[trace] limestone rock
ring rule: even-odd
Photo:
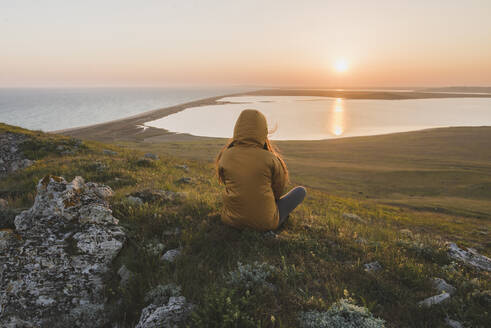
[[[438,278],[433,278],[432,280],[436,290],[441,293],[444,292],[446,292],[452,295],[455,293],[456,289],[455,287],[447,283],[444,279]]]
[[[438,304],[450,298],[450,294],[443,292],[443,293],[427,298],[420,302],[418,304],[422,306],[430,307],[434,305]]]
[[[188,316],[193,307],[192,305],[186,302],[186,298],[179,295],[180,291],[180,288],[174,285],[168,285],[164,286],[160,285],[151,290],[145,297],[145,300],[151,302],[151,303],[143,309],[138,323],[135,328],[149,328],[174,327],[183,322]]]
[[[168,251],[162,255],[161,260],[167,261],[170,262],[174,262],[177,256],[179,256],[181,252],[179,249],[173,249]]]
[[[460,248],[454,243],[447,244],[448,249],[448,253],[450,257],[461,261],[470,266],[478,268],[487,271],[491,271],[491,259],[485,256],[478,253],[475,249],[469,248],[466,251]]]
[[[179,169],[181,169],[187,172],[189,171],[189,170],[188,166],[183,164],[184,165],[176,165],[175,167]]]
[[[453,320],[449,318],[447,318],[446,317],[445,322],[449,327],[454,328],[463,328],[463,326],[460,322]]]
[[[9,238],[4,251],[0,252],[0,327],[102,327],[108,323],[107,313],[104,308],[106,298],[104,294],[104,277],[111,267],[112,260],[117,256],[125,241],[125,234],[117,224],[118,220],[113,217],[106,198],[101,196],[108,194],[108,187],[92,183],[85,183],[81,177],[76,177],[70,184],[60,177],[46,176],[37,184],[37,194],[33,206],[15,217],[15,225],[19,238]]]

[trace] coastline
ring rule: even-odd
[[[48,133],[59,134],[78,138],[109,142],[120,141],[143,141],[151,138],[153,142],[160,141],[168,141],[201,139],[216,139],[195,136],[188,134],[178,134],[162,129],[151,127],[147,127],[143,128],[144,123],[162,118],[192,107],[198,107],[210,105],[224,104],[227,102],[217,102],[217,100],[227,97],[242,96],[301,96],[324,97],[352,99],[396,100],[440,98],[490,98],[491,94],[444,93],[432,92],[382,91],[366,91],[303,89],[266,89],[253,91],[229,94],[206,98],[177,105],[149,111],[128,117],[107,122],[92,125],[53,131]]]

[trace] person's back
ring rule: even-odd
[[[283,192],[287,178],[287,171],[286,166],[279,156],[275,152],[267,139],[268,131],[265,117],[256,110],[243,110],[235,126],[233,139],[220,153],[217,160],[217,168],[220,181],[225,184],[224,205],[222,213],[222,222],[237,228],[250,228],[261,231],[276,230],[281,223],[281,208],[278,203]],[[302,187],[297,187],[295,205],[290,200],[285,208],[293,207],[284,213],[283,221],[288,215],[303,199],[306,190]]]
[[[223,180],[226,187],[226,193],[224,197],[224,207],[222,218],[226,223],[239,228],[248,227],[258,230],[273,230],[278,226],[279,220],[278,211],[276,206],[274,193],[272,188],[273,182],[273,172],[280,170],[280,174],[276,174],[276,179],[282,179],[276,182],[277,194],[281,196],[284,186],[284,178],[280,177],[281,171],[281,166],[273,154],[259,146],[247,144],[237,144],[232,147],[227,149],[223,154],[219,164],[222,170]]]

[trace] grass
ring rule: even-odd
[[[367,137],[358,137],[316,141],[285,141],[277,142],[288,164],[294,182],[325,191],[334,195],[408,207],[412,209],[487,219],[491,219],[491,127],[458,127],[409,132]],[[212,161],[221,147],[225,144],[225,140],[208,138],[201,140],[164,142],[156,143],[125,143],[131,147],[143,147],[174,156],[197,160]]]
[[[27,154],[36,161],[34,165],[0,180],[0,197],[6,197],[12,209],[26,208],[32,205],[37,181],[47,174],[62,175],[68,180],[81,174],[86,180],[108,184],[116,191],[111,203],[114,215],[126,229],[129,240],[114,264],[116,271],[122,263],[135,275],[124,288],[120,286],[116,273],[112,271],[106,292],[109,299],[111,319],[131,328],[138,320],[141,310],[145,305],[144,294],[158,284],[174,283],[181,286],[183,295],[197,307],[188,325],[215,327],[296,327],[301,311],[326,311],[333,304],[347,295],[356,303],[369,309],[375,316],[385,319],[387,327],[443,327],[446,315],[471,327],[486,327],[490,319],[489,273],[467,268],[447,258],[444,245],[446,241],[456,241],[462,246],[472,246],[489,256],[491,252],[488,235],[490,226],[488,218],[457,215],[454,210],[436,212],[414,209],[414,205],[401,206],[395,201],[390,205],[374,201],[375,196],[390,199],[382,189],[379,193],[365,192],[374,198],[359,197],[356,192],[327,192],[320,188],[310,188],[307,199],[292,215],[284,230],[276,236],[250,231],[237,231],[222,224],[219,217],[222,187],[216,182],[211,162],[186,159],[165,155],[169,145],[141,145],[136,149],[130,144],[118,146],[86,141],[73,154],[61,155],[57,145],[78,145],[77,140],[0,125],[0,130],[26,134],[32,139]],[[238,269],[238,262],[248,265],[265,263],[275,268],[266,278],[268,284],[251,286],[230,283],[230,273]],[[128,194],[148,188],[187,192],[188,198],[165,203],[151,202],[136,207],[125,200]],[[457,287],[457,292],[448,302],[428,309],[417,306],[417,302],[436,293],[430,282],[430,277],[440,277]],[[308,155],[282,144],[296,183],[308,178],[307,170],[298,171],[300,161]],[[182,253],[173,264],[160,261],[159,256],[148,251],[147,244],[161,241],[166,250],[180,248]],[[438,156],[429,154],[425,163],[406,163],[389,151],[385,166],[422,165],[427,169],[457,160],[440,158],[438,164],[429,160]],[[377,260],[383,268],[375,273],[365,273],[363,264]],[[487,149],[481,149],[478,155],[484,158],[467,169],[472,172],[487,165],[484,156]],[[341,156],[330,146],[331,152],[325,154],[325,162],[340,161]],[[155,151],[160,155],[160,160],[142,161],[144,152]],[[366,224],[344,218],[343,213],[355,213],[365,220]],[[176,184],[181,177],[193,177],[192,184]],[[361,161],[362,154],[347,160],[352,166]],[[201,149],[202,144],[197,143],[180,150]],[[103,148],[117,151],[116,155],[104,155]],[[320,145],[306,143],[302,146],[318,150]],[[412,237],[402,233],[400,229],[411,229]],[[182,163],[189,167],[189,173],[178,167]],[[178,235],[168,233],[176,228],[181,229]],[[330,177],[320,176],[320,182]],[[347,152],[349,148],[338,146]],[[316,186],[313,179],[309,185]]]

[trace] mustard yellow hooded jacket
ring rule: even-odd
[[[279,220],[279,214],[275,200],[281,197],[286,183],[285,173],[281,164],[276,155],[264,148],[268,133],[267,123],[263,114],[256,110],[247,109],[241,113],[234,128],[233,143],[223,152],[218,164],[218,168],[220,176],[225,185],[225,190],[223,201],[222,221],[227,224],[240,229],[245,228],[250,228],[261,231],[273,230],[277,228]]]

